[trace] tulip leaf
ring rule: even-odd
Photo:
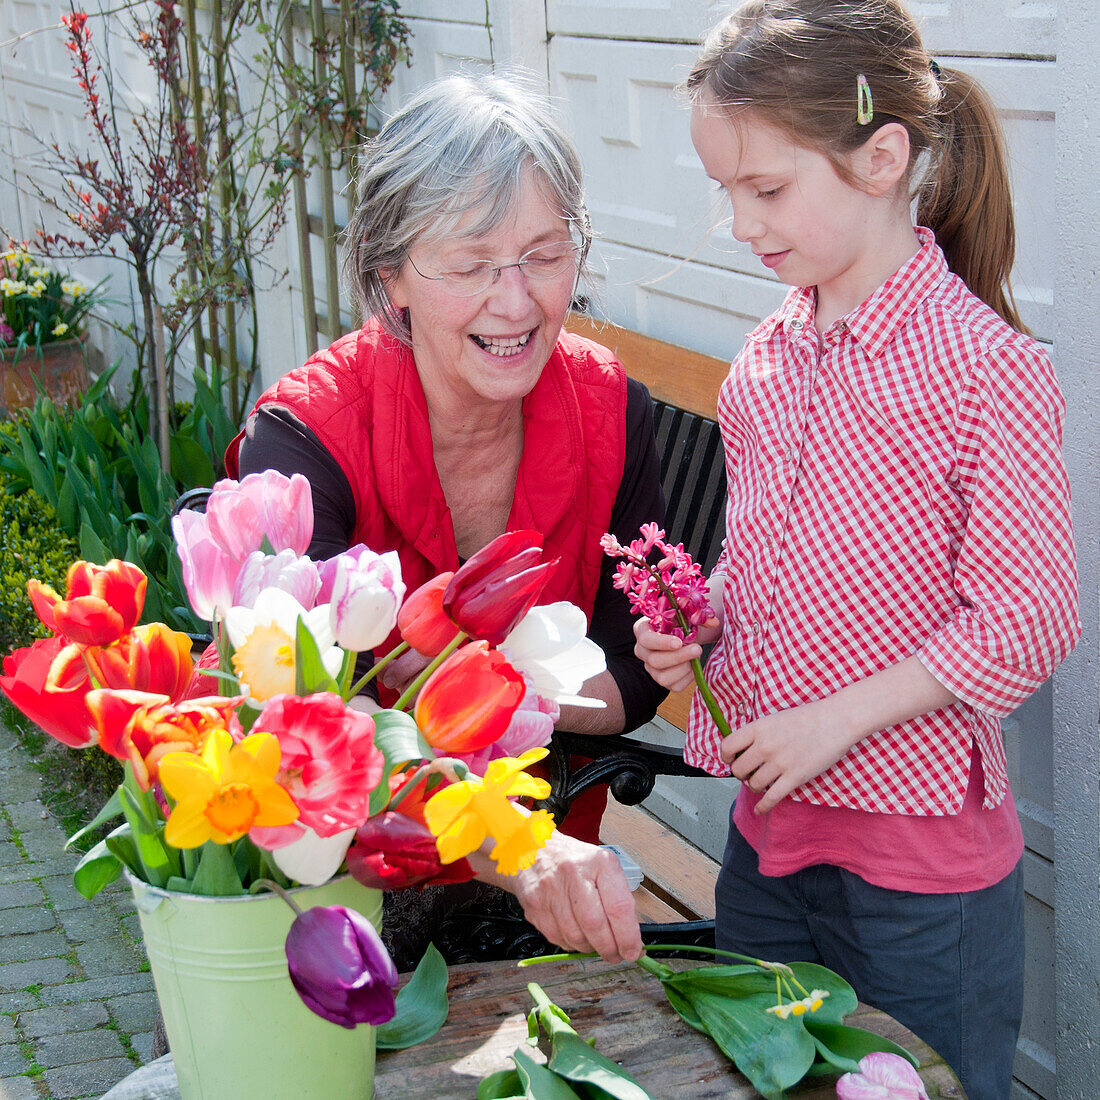
[[[244,893],[244,889],[227,845],[218,844],[211,840],[206,842],[201,849],[198,868],[192,880],[191,891],[196,894],[207,896],[232,896]]]
[[[162,888],[171,875],[179,872],[179,862],[177,853],[170,853],[154,822],[150,820],[146,808],[128,785],[119,787],[123,812],[130,827],[140,861],[143,869],[140,877],[151,885]]]
[[[838,1068],[834,1072],[855,1072],[859,1066],[852,1067],[865,1055],[878,1051],[893,1053],[908,1060],[915,1068],[919,1068],[919,1061],[906,1049],[886,1038],[861,1028],[819,1020],[820,1012],[802,1017],[802,1022],[813,1039],[821,1058]]]
[[[106,886],[117,879],[121,873],[123,866],[122,861],[110,851],[107,841],[103,840],[90,849],[81,859],[74,870],[73,877],[74,886],[83,897],[90,899],[94,897]]]
[[[600,1089],[602,1093],[616,1100],[653,1100],[650,1094],[635,1081],[627,1071],[599,1052],[573,1031],[561,1031],[552,1039],[552,1050],[548,1065],[551,1070],[572,1082]]]
[[[372,715],[375,724],[374,745],[382,752],[386,763],[385,776],[389,776],[411,761],[434,759],[434,753],[424,740],[412,716],[402,711],[383,709]],[[387,782],[383,781],[376,785],[371,794],[369,809],[372,817],[381,813],[389,803],[391,793]]]
[[[298,618],[296,632],[295,693],[300,696],[323,692],[339,693],[339,686],[325,667],[315,640],[302,619]]]
[[[582,1100],[581,1096],[564,1080],[545,1066],[536,1062],[521,1048],[517,1048],[512,1055],[515,1062],[518,1076],[523,1087],[522,1096],[529,1100]]]
[[[396,996],[396,1014],[391,1020],[376,1029],[377,1049],[388,1050],[403,1049],[423,1041],[436,1034],[446,1020],[448,1012],[447,984],[448,978],[446,963],[434,944],[429,944],[410,979]]]
[[[110,853],[116,857],[136,878],[143,879],[143,870],[136,844],[128,824],[122,824],[104,839],[104,844]]]
[[[67,839],[64,849],[69,850],[80,842],[82,838],[101,825],[123,813],[120,790],[116,789],[105,804],[91,821]]]
[[[515,1069],[498,1071],[487,1076],[480,1082],[476,1096],[476,1100],[524,1100],[524,1087]]]

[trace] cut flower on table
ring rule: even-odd
[[[533,532],[510,532],[493,541],[461,567],[406,597],[397,556],[358,545],[322,563],[304,556],[314,525],[308,481],[270,471],[215,485],[204,513],[184,511],[172,521],[186,586],[194,610],[211,618],[219,666],[193,668],[190,639],[157,623],[141,624],[146,578],[129,562],[73,563],[64,596],[32,581],[28,587],[34,608],[53,635],[5,658],[0,690],[49,734],[72,748],[97,747],[125,762],[125,781],[87,830],[121,816],[124,822],[82,858],[73,879],[88,898],[122,873],[168,891],[224,896],[323,883],[346,867],[368,887],[397,888],[471,878],[465,856],[486,841],[503,875],[528,867],[555,828],[550,814],[520,810],[514,800],[545,797],[549,787],[523,770],[542,755],[557,713],[556,693],[572,694],[604,665],[601,651],[583,640],[583,614],[563,604],[531,611],[557,562],[542,560],[541,539]],[[357,983],[388,982],[376,950],[343,918],[311,915],[295,936],[307,941],[338,927],[345,943],[332,956],[339,996],[302,995],[322,1016],[377,1021],[394,999],[377,990],[362,1001]],[[404,621],[414,641],[435,650],[428,666],[395,705],[369,714],[348,704],[357,691],[410,643],[406,640],[353,684],[356,655],[382,643]],[[496,646],[508,637],[520,669]],[[315,986],[297,953],[302,988]],[[356,958],[367,968],[355,978]]]

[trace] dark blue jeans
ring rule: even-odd
[[[772,961],[821,963],[849,980],[861,1000],[890,1014],[939,1053],[958,1075],[969,1100],[1009,1100],[1012,1068],[1022,1013],[1024,962],[1023,890],[1019,864],[1003,881],[982,890],[952,894],[923,894],[883,889],[842,868],[822,863],[787,876],[769,877],[759,873],[757,855],[732,824],[716,889],[717,947]]]

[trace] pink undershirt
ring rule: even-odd
[[[983,810],[984,780],[979,751],[972,749],[970,783],[959,814],[944,816],[913,816],[870,813],[846,808],[827,807],[785,799],[764,816],[752,812],[761,797],[742,783],[732,816],[739,831],[759,856],[761,874],[772,876],[788,875],[813,864],[827,863],[848,869],[872,884],[894,890],[923,893],[953,893],[982,889],[1002,880],[1015,866],[1023,852],[1023,838],[1010,789],[998,807]]]

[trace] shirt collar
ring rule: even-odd
[[[950,273],[945,259],[930,230],[918,226],[915,230],[920,246],[918,251],[866,300],[839,321],[871,357],[875,357],[888,346],[907,319]],[[766,342],[781,328],[789,335],[796,335],[813,324],[816,307],[816,289],[812,287],[791,287],[780,308],[749,334],[748,340]]]
[[[920,243],[918,251],[866,300],[842,319],[843,324],[871,358],[877,357],[894,339],[898,332],[922,303],[949,275],[949,268],[932,232],[921,226],[914,229]]]

